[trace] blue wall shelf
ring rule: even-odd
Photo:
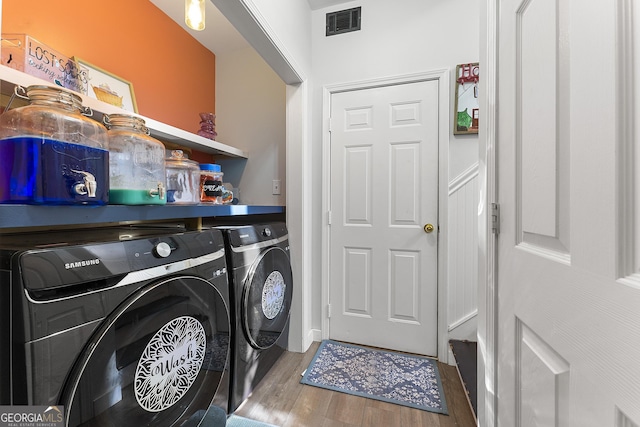
[[[285,212],[285,207],[281,206],[225,205],[215,205],[211,206],[203,205],[143,206],[108,205],[104,206],[46,206],[24,205],[0,205],[0,229],[7,229],[29,227],[50,227],[113,223],[123,223],[137,221],[154,221],[220,217],[243,216],[269,214],[281,214]]]

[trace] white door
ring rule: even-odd
[[[640,223],[640,205],[638,109],[640,105],[638,71],[637,4],[636,0],[501,0],[499,6],[497,152],[498,198],[502,218],[498,243],[497,420],[500,427],[566,426],[585,427],[640,427]]]
[[[330,279],[329,296],[330,306],[329,331],[332,339],[428,355],[437,355],[438,147],[438,80],[432,80],[338,93],[331,95],[331,174]],[[433,225],[433,231],[425,233],[425,224]]]

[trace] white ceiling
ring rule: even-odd
[[[201,31],[195,31],[188,28],[184,21],[184,0],[149,0],[156,6],[193,36],[197,40],[204,46],[216,55],[220,55],[249,47],[248,43],[210,1],[206,1],[206,8],[205,12],[206,20],[205,30]],[[311,9],[315,10],[348,2],[348,0],[307,0]]]

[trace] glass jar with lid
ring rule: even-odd
[[[109,188],[109,156],[107,131],[103,125],[87,116],[92,114],[89,109],[82,106],[82,97],[66,89],[39,85],[34,85],[26,88],[16,87],[14,95],[29,101],[28,105],[12,109],[8,106],[0,116],[0,203],[53,204],[92,204],[103,205],[108,202]]]
[[[167,155],[165,160],[167,191],[167,203],[174,204],[198,204],[200,200],[199,182],[200,176],[199,164],[195,161],[189,159],[182,150],[167,150]]]
[[[217,164],[199,164],[200,174],[200,202],[204,204],[222,204],[223,186],[222,187],[223,174],[221,170],[221,166]]]
[[[161,205],[166,204],[166,182],[164,156],[165,148],[161,142],[150,136],[143,119],[132,115],[122,114],[110,114],[103,117],[108,130],[109,142],[109,164],[110,186],[109,203],[114,204],[137,205]]]

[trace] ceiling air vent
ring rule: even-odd
[[[360,30],[361,26],[361,7],[350,9],[329,13],[326,14],[326,36],[329,36],[354,31]]]

